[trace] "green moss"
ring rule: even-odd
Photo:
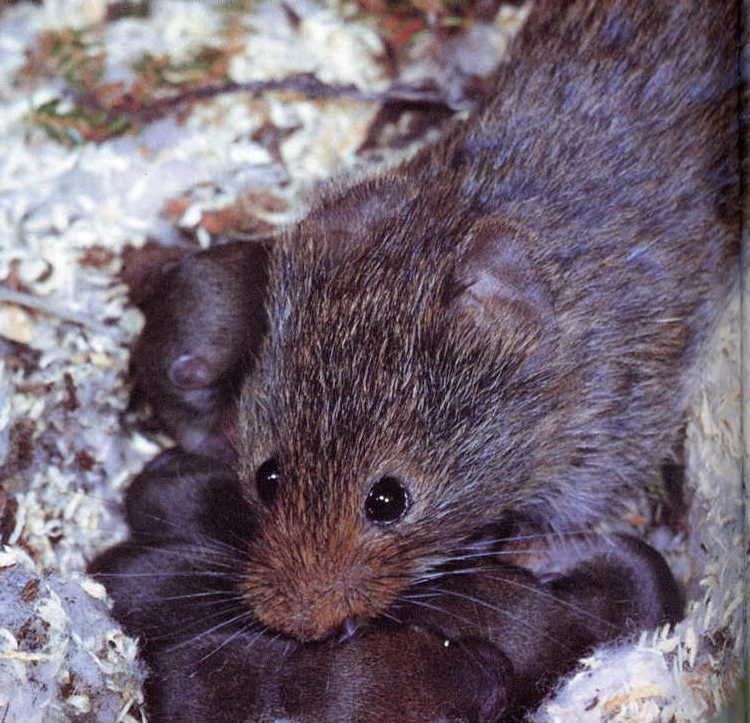
[[[131,122],[127,117],[103,111],[94,111],[78,106],[74,106],[64,110],[60,108],[63,103],[62,99],[54,99],[39,106],[32,111],[29,118],[30,122],[43,130],[52,138],[58,142],[70,146],[79,145],[87,141],[100,142],[123,134],[131,129]]]

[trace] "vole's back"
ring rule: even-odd
[[[562,322],[567,314],[604,321],[620,326],[628,319],[637,322],[640,337],[651,320],[683,327],[682,336],[694,337],[701,327],[690,327],[707,304],[715,304],[735,271],[739,247],[736,10],[733,2],[630,2],[543,2],[536,5],[510,63],[502,67],[497,79],[498,95],[487,103],[479,123],[472,124],[455,146],[473,172],[466,174],[462,186],[490,212],[501,210],[538,235],[541,248],[527,249],[552,290],[557,318]],[[660,341],[681,334],[661,331]]]
[[[248,596],[261,619],[303,637],[321,635],[333,619],[377,612],[409,581],[482,524],[507,512],[528,514],[553,527],[584,523],[612,513],[635,490],[645,487],[674,440],[684,410],[689,371],[734,272],[738,248],[735,10],[731,3],[655,2],[539,2],[496,78],[497,92],[473,118],[405,164],[377,178],[327,192],[308,217],[272,251],[269,287],[269,331],[256,371],[245,385],[238,426],[240,473],[251,496],[259,467],[270,458],[280,470],[278,488],[248,569]],[[374,480],[400,479],[411,503],[386,532],[372,526],[363,510]],[[347,579],[344,570],[356,570],[356,593],[345,590],[340,614],[329,581]],[[289,620],[325,590],[330,602],[298,624]]]
[[[529,231],[535,242],[523,248],[549,290],[557,336],[553,364],[559,379],[573,379],[572,396],[560,395],[559,426],[538,452],[547,480],[566,479],[565,494],[610,481],[618,487],[642,484],[660,456],[668,451],[686,403],[690,368],[736,272],[739,249],[736,8],[732,2],[620,2],[538,2],[508,64],[498,74],[498,95],[488,102],[480,122],[470,125],[451,151],[472,169],[462,178],[462,192],[488,212],[502,212]]]

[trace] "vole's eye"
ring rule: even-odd
[[[256,481],[258,493],[260,498],[265,505],[270,506],[275,499],[280,478],[280,469],[277,461],[274,457],[261,464],[256,473]]]
[[[391,476],[385,476],[373,484],[368,494],[365,504],[365,511],[368,519],[377,524],[388,524],[396,521],[402,517],[409,505],[409,496],[403,484],[398,478]]]

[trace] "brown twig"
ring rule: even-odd
[[[362,90],[353,84],[326,84],[310,73],[301,73],[279,79],[241,83],[230,81],[223,83],[192,88],[170,96],[159,98],[137,110],[129,110],[105,107],[94,96],[74,94],[74,101],[86,108],[127,118],[134,123],[152,122],[189,103],[228,94],[245,93],[252,96],[274,91],[282,91],[296,93],[311,99],[346,98],[365,102],[390,103],[409,103],[417,106],[440,107],[455,112],[471,106],[466,100],[455,101],[436,91],[412,87],[395,85],[383,92]]]

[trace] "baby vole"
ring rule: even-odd
[[[368,622],[345,639],[303,644],[284,638],[258,624],[247,607],[240,589],[247,540],[253,536],[255,512],[240,494],[239,482],[225,465],[174,450],[159,457],[133,482],[126,496],[131,538],[100,556],[89,569],[107,586],[115,604],[114,612],[130,634],[138,637],[151,673],[145,687],[150,721],[269,721],[282,718],[297,721],[520,721],[592,647],[680,618],[682,604],[680,592],[663,559],[643,542],[623,536],[606,539],[580,536],[554,545],[545,579],[505,562],[505,556],[480,553],[405,591],[384,615]]]
[[[162,422],[186,449],[226,459],[231,459],[231,447],[226,437],[227,416],[239,392],[242,379],[252,364],[252,351],[260,345],[265,329],[265,316],[262,306],[265,283],[266,249],[263,244],[230,244],[212,249],[210,253],[189,255],[181,262],[175,252],[165,252],[166,261],[148,263],[146,270],[130,275],[131,294],[149,320],[132,353],[137,382],[136,393],[152,402]]]
[[[571,529],[620,514],[622,503],[651,484],[682,423],[694,360],[736,272],[738,236],[736,9],[733,2],[539,1],[495,77],[495,92],[471,118],[397,168],[345,187],[335,183],[323,192],[307,218],[277,239],[263,262],[266,332],[258,347],[239,333],[228,341],[248,370],[230,427],[243,493],[256,509],[259,524],[241,574],[245,600],[262,624],[300,640],[320,640],[344,626],[380,615],[406,589],[458,553],[479,528],[508,515],[522,516],[538,528]],[[221,290],[202,299],[209,309],[231,316],[257,287],[218,264],[214,270]],[[148,315],[146,335],[159,315],[158,304]],[[186,269],[214,254],[186,260]],[[257,247],[247,247],[247,258],[257,258]],[[144,344],[141,360],[154,353]]]

